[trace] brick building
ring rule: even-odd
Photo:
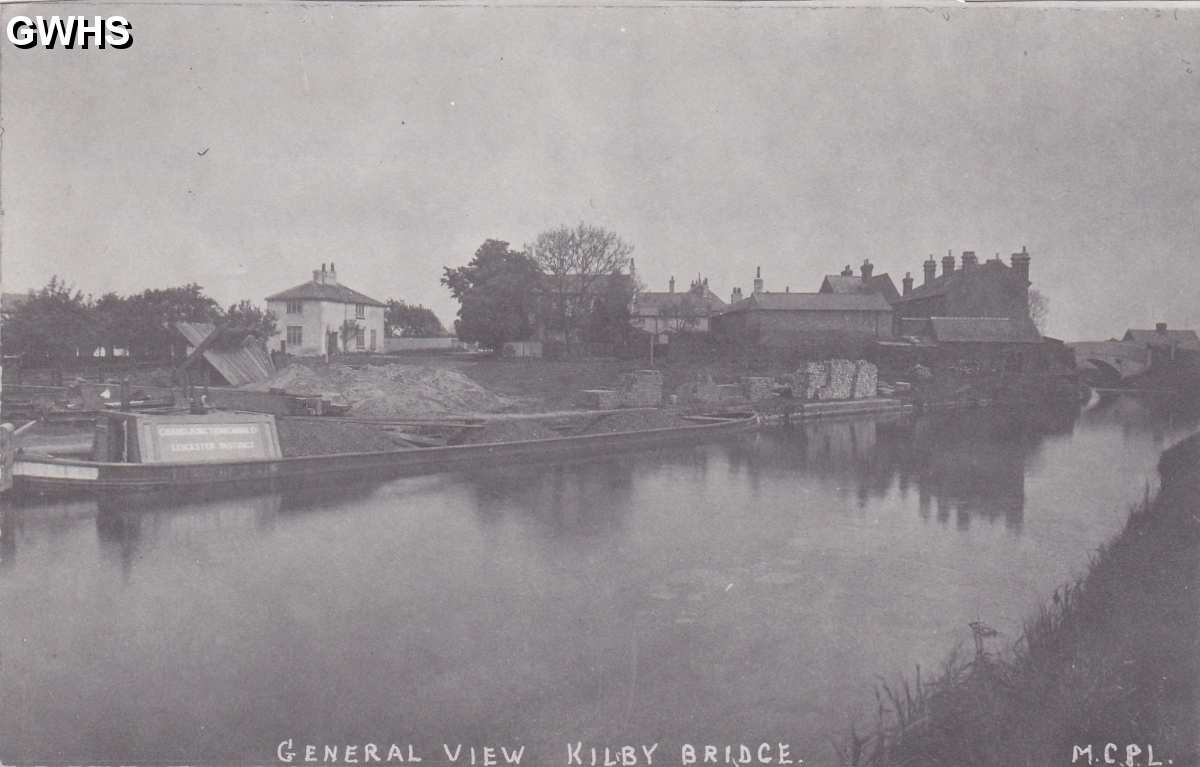
[[[942,273],[937,275],[937,265],[932,256],[923,264],[924,281],[916,288],[910,273],[902,280],[903,290],[894,305],[898,334],[910,335],[910,324],[905,320],[938,317],[1004,317],[1032,325],[1029,313],[1029,270],[1031,258],[1025,248],[1011,255],[1011,265],[1003,262],[998,255],[980,264],[973,251],[963,251],[961,265],[957,267],[953,254],[949,254],[941,259]]]
[[[768,346],[790,346],[809,338],[860,340],[892,338],[893,332],[893,310],[887,300],[877,292],[822,293],[778,292],[766,292],[759,267],[754,282],[754,290],[748,298],[740,298],[740,290],[735,288],[732,296],[738,300],[723,312],[710,319],[714,332],[749,343],[756,343]]]

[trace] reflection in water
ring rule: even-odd
[[[784,740],[810,763],[826,762],[828,735],[866,707],[873,676],[939,662],[970,620],[985,619],[1014,639],[1028,610],[1087,561],[1088,553],[1121,528],[1125,506],[1139,497],[1162,447],[1193,428],[1196,421],[1147,402],[1100,402],[1080,415],[983,410],[805,424],[711,444],[568,462],[505,466],[436,475],[322,484],[279,492],[209,491],[155,498],[55,501],[0,507],[0,708],[0,759],[19,762],[272,761],[274,744],[289,736],[305,742],[426,741],[430,758],[438,742],[525,742],[532,763],[562,763],[565,740],[645,742]]]
[[[905,496],[915,488],[919,498],[918,510],[922,518],[948,523],[952,516],[957,526],[967,528],[973,516],[988,520],[1003,519],[1007,527],[1018,533],[1023,523],[1026,469],[1036,458],[1045,439],[1071,435],[1075,412],[1068,410],[1028,411],[991,408],[983,410],[942,412],[919,418],[896,416],[867,420],[815,421],[792,428],[766,432],[759,440],[735,445],[730,452],[731,462],[755,478],[774,470],[785,470],[835,480],[852,493],[860,507],[889,495],[895,489]]]

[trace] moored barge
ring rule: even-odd
[[[138,492],[234,483],[299,482],[316,478],[393,470],[433,472],[508,460],[555,459],[638,449],[710,439],[753,429],[759,420],[752,412],[686,417],[690,425],[646,430],[556,437],[518,441],[424,447],[292,457],[282,456],[274,415],[226,412],[184,415],[167,415],[117,412],[104,414],[97,421],[91,458],[67,457],[32,451],[18,451],[12,470],[15,492],[22,494]]]

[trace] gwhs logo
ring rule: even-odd
[[[118,49],[129,48],[133,43],[132,24],[122,16],[65,16],[32,16],[13,16],[6,26],[7,39],[19,49],[31,49],[38,46],[51,50],[60,45],[65,49],[86,48],[92,47],[102,49],[108,47]]]

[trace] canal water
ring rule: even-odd
[[[513,466],[232,497],[178,499],[145,509],[81,500],[4,508],[0,516],[0,760],[7,764],[275,763],[279,743],[290,739],[301,760],[305,744],[364,745],[411,747],[426,765],[447,763],[440,745],[526,746],[522,764],[566,765],[568,743],[601,748],[660,743],[654,764],[677,763],[681,745],[787,742],[791,758],[822,765],[832,759],[830,741],[871,716],[875,680],[937,667],[980,619],[999,630],[994,648],[1018,640],[1022,620],[1056,588],[1082,572],[1094,550],[1120,530],[1129,507],[1154,487],[1157,455],[1197,424],[1133,399],[1097,402],[1080,413],[1016,413],[992,409],[775,428],[725,442],[569,463]]]

